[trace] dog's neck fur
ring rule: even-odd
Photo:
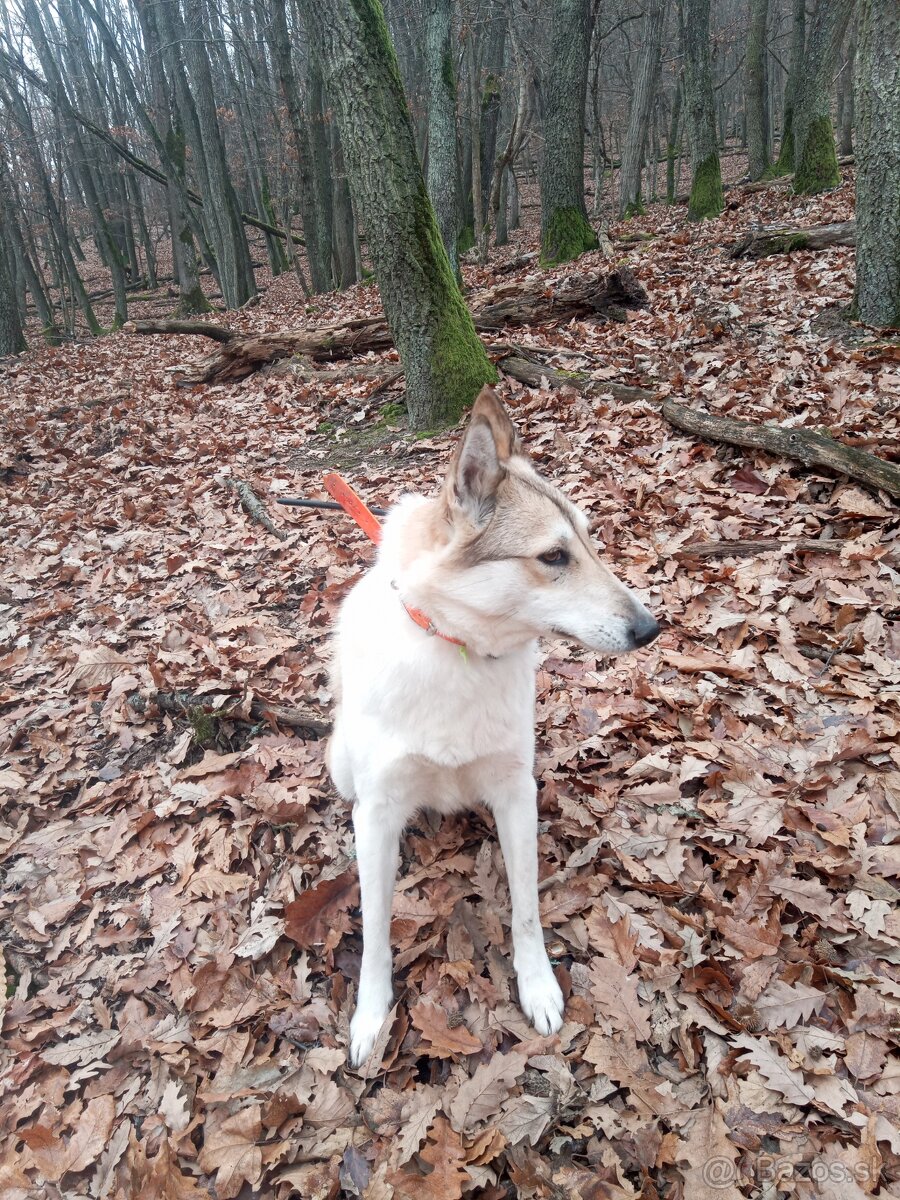
[[[434,498],[410,495],[403,498],[395,507],[385,523],[375,569],[383,579],[382,586],[392,587],[403,601],[426,614],[440,633],[465,643],[466,652],[490,659],[496,659],[533,645],[536,635],[513,618],[499,614],[488,617],[467,601],[459,586],[459,574],[452,561],[459,548],[444,495]],[[458,648],[439,639],[433,639],[438,651],[458,655]]]

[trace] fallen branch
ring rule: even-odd
[[[137,712],[145,714],[149,706],[154,705],[162,712],[178,716],[188,716],[198,710],[209,716],[236,721],[251,719],[257,721],[270,719],[287,727],[306,730],[318,737],[329,735],[332,724],[310,710],[271,704],[262,700],[255,700],[251,702],[248,718],[226,706],[214,708],[210,705],[211,696],[177,691],[172,693],[156,692],[147,697],[135,692],[128,697],[128,704]],[[234,706],[240,705],[240,697],[234,697]]]
[[[218,341],[222,348],[213,356],[197,365],[197,372],[184,380],[185,385],[242,379],[271,362],[298,355],[318,360],[329,360],[391,348],[394,340],[383,318],[368,318],[325,327],[257,334],[245,334],[211,323],[149,320],[128,322],[124,331],[136,334],[194,334]],[[566,276],[549,287],[543,276],[526,284],[509,282],[482,294],[472,316],[477,330],[490,333],[507,325],[524,325],[549,322],[564,323],[574,318],[623,320],[625,310],[648,306],[648,296],[632,272],[624,269],[607,274]]]
[[[743,539],[732,541],[717,541],[693,543],[682,546],[673,552],[672,557],[680,559],[691,558],[740,557],[783,550],[788,553],[840,553],[846,543],[845,539],[773,538]]]
[[[236,493],[244,509],[250,517],[278,539],[284,541],[289,535],[277,528],[268,514],[260,500],[246,482],[227,477],[224,484]]]
[[[662,414],[675,427],[712,441],[764,450],[802,462],[807,466],[822,467],[847,476],[870,487],[883,490],[893,497],[900,497],[900,468],[871,454],[848,447],[823,434],[807,429],[789,428],[727,418],[692,408],[667,400],[662,404]]]
[[[801,250],[817,251],[838,245],[851,247],[856,245],[855,221],[842,222],[806,228],[776,227],[765,227],[750,231],[732,246],[730,253],[732,259],[746,258],[757,259],[773,255]]]
[[[658,394],[651,390],[622,384],[607,380],[597,380],[585,373],[563,371],[548,365],[530,356],[525,357],[520,350],[520,354],[510,354],[498,360],[497,365],[501,373],[516,379],[530,387],[539,388],[544,380],[552,388],[570,387],[582,394],[589,396],[612,395],[614,399],[626,403],[642,400],[658,401]]]

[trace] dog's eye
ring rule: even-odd
[[[569,552],[560,546],[552,550],[538,556],[539,561],[549,566],[558,568],[566,566],[570,560]]]

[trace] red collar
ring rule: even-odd
[[[337,473],[328,473],[323,480],[323,486],[328,493],[354,520],[376,546],[380,543],[382,530],[381,523],[347,482]],[[420,610],[407,605],[401,598],[401,602],[410,618],[429,635],[436,636],[449,643],[465,648],[465,642],[439,632],[431,620]]]

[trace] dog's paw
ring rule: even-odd
[[[379,1009],[365,1009],[358,1007],[350,1023],[350,1039],[349,1062],[354,1069],[362,1066],[370,1056],[379,1033],[390,1012],[389,1008]]]
[[[563,1022],[564,998],[548,960],[542,969],[527,973],[523,972],[518,974],[518,986],[521,1009],[530,1022],[540,1034],[549,1035],[558,1031]]]

